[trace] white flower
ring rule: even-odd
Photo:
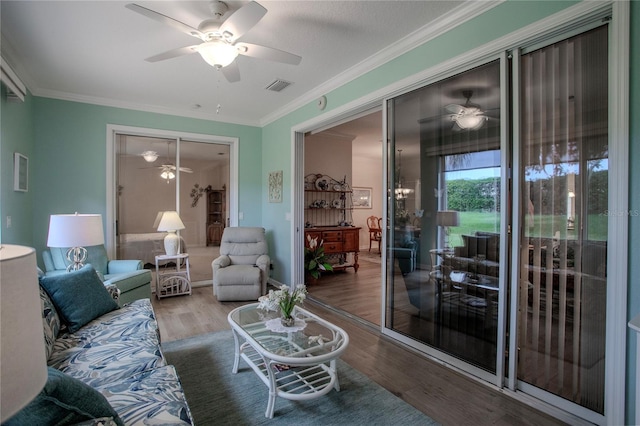
[[[268,294],[258,298],[258,308],[263,310],[272,311],[276,311],[279,309],[283,314],[290,315],[295,305],[303,303],[306,298],[307,291],[305,284],[298,284],[292,293],[289,287],[285,285],[281,286],[278,290],[269,290]]]

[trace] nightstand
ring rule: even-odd
[[[173,255],[159,255],[155,256],[156,275],[156,296],[159,300],[164,297],[174,296],[187,294],[191,296],[192,292],[190,278],[189,255],[188,253]],[[162,262],[164,266],[159,266]]]

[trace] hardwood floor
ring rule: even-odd
[[[381,335],[375,328],[322,307],[310,300],[305,307],[345,329],[350,337],[350,344],[342,359],[349,364],[430,417],[444,425],[560,425],[564,423],[507,396],[495,389],[468,378],[425,357]],[[160,329],[163,342],[180,339],[200,334],[230,329],[226,316],[231,310],[246,303],[236,302],[218,302],[212,293],[212,287],[195,287],[192,296],[179,296],[160,300],[152,299]],[[373,320],[376,312],[367,313]]]

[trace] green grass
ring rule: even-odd
[[[460,212],[460,226],[450,228],[450,235],[449,240],[451,246],[460,246],[464,244],[460,235],[473,235],[477,231],[493,232],[500,233],[500,217],[499,213],[491,212],[487,213],[483,212]],[[552,238],[556,231],[560,231],[560,239],[576,239],[576,233],[580,224],[576,222],[574,230],[567,230],[567,218],[563,215],[535,215],[533,225],[525,234],[530,237],[535,237]],[[594,241],[603,241],[607,239],[607,216],[594,214],[588,216],[588,239]]]

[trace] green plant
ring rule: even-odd
[[[323,240],[318,241],[318,237],[313,238],[309,235],[307,235],[307,245],[305,248],[304,266],[307,273],[317,280],[320,276],[322,271],[333,271],[332,265],[328,263],[328,259],[324,251]]]

